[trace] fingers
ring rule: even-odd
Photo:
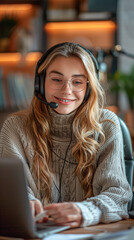
[[[44,212],[43,206],[42,205],[40,201],[38,200],[34,201],[34,203],[35,215],[37,215]],[[36,222],[42,223],[40,222],[46,222],[48,219],[48,217],[46,216],[41,218]]]
[[[31,212],[33,217],[34,217],[35,213],[34,203],[35,205],[34,201],[29,201],[30,203]]]
[[[81,225],[82,219],[82,215],[80,209],[73,203],[58,203],[56,204],[51,204],[45,207],[46,212],[48,216],[52,218],[55,223],[59,225],[67,225],[71,227],[71,228],[78,227]]]
[[[56,203],[48,205],[44,208],[46,212],[47,217],[43,217],[45,218],[39,220],[38,222],[48,221],[48,217],[51,217],[56,224],[59,225],[69,226],[72,228],[78,227],[81,225],[82,219],[82,215],[80,209],[73,203]],[[33,217],[38,214],[44,211],[41,202],[38,200],[32,200],[34,201],[30,201],[30,204]]]
[[[36,200],[35,203],[35,213],[36,215],[42,212],[43,212],[43,207],[40,201],[38,200]]]
[[[80,223],[77,221],[75,222],[71,222],[60,224],[57,223],[57,225],[68,226],[71,228],[75,228],[80,227]]]
[[[70,214],[67,215],[63,217],[60,217],[60,214],[57,218],[57,216],[54,216],[53,220],[56,224],[61,225],[67,225],[71,227],[79,227],[81,223],[81,217],[79,218],[77,214],[77,216],[72,214],[68,215]]]
[[[32,214],[33,217],[38,214],[42,212],[43,212],[43,207],[40,201],[38,200],[31,200],[30,202],[30,206]]]

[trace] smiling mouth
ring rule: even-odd
[[[68,103],[70,103],[74,101],[75,100],[67,99],[66,99],[55,97],[59,102]]]

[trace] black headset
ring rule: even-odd
[[[39,67],[40,67],[47,57],[52,51],[58,47],[61,47],[67,44],[73,44],[69,42],[63,42],[65,43],[60,43],[53,46],[46,51],[42,56],[37,63],[35,73],[34,90],[34,94],[39,100],[45,104],[50,106],[52,108],[57,108],[58,106],[58,104],[54,102],[52,102],[48,103],[45,98],[45,73],[43,72],[42,71],[39,75],[38,71]],[[97,61],[93,54],[88,49],[84,47],[79,44],[75,43],[75,45],[80,47],[86,51],[92,59],[94,64],[95,69],[98,80],[99,80],[99,66]],[[90,95],[90,90],[88,86],[85,94],[84,101],[87,101]]]

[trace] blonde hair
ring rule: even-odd
[[[105,139],[102,129],[101,124],[101,117],[104,104],[104,93],[102,88],[97,78],[95,67],[91,57],[86,50],[77,44],[71,43],[66,43],[62,45],[54,48],[54,50],[50,52],[44,61],[39,67],[38,71],[39,75],[42,71],[46,72],[45,71],[54,58],[60,55],[66,57],[75,56],[81,59],[86,70],[87,71],[90,89],[90,97],[77,109],[75,117],[72,126],[72,131],[76,138],[76,143],[72,150],[72,155],[77,159],[78,163],[75,173],[79,179],[82,187],[85,193],[85,198],[92,196],[93,163],[96,157],[97,152],[101,144],[97,142],[94,137],[95,132],[97,132],[101,135],[102,143]],[[52,141],[50,133],[51,121],[47,106],[42,103],[34,96],[30,108],[30,122],[32,118],[32,124],[31,126],[35,143],[35,155],[33,159],[33,167],[32,169],[34,177],[38,180],[38,188],[40,188],[40,193],[45,193],[44,199],[44,203],[49,202],[51,193],[51,180],[50,165],[51,157]]]

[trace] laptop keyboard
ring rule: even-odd
[[[39,230],[44,229],[48,229],[54,227],[58,228],[57,227],[59,226],[54,223],[55,222],[49,221],[49,222],[37,223],[36,224],[36,228]],[[60,225],[59,227],[61,227]]]

